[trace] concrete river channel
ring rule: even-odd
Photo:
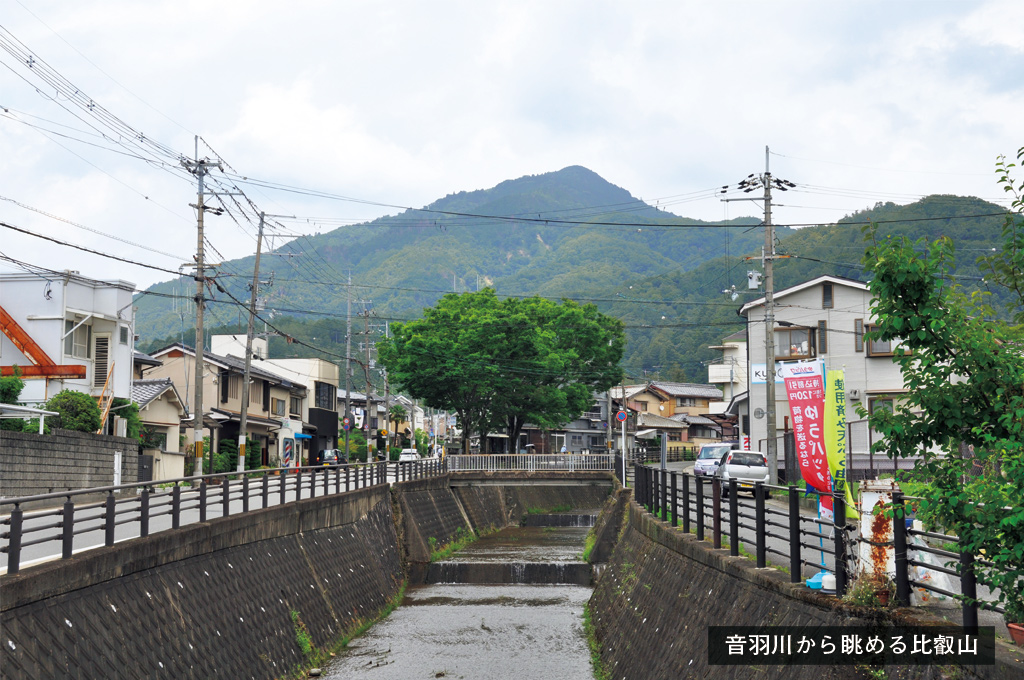
[[[596,517],[597,510],[548,515],[531,515],[526,521],[533,526],[508,527],[481,538],[446,560],[431,564],[426,585],[409,587],[401,605],[387,618],[350,643],[324,670],[324,677],[335,680],[350,679],[408,680],[436,678],[497,680],[511,678],[578,680],[594,678],[583,628],[583,609],[591,594],[591,566],[582,560],[585,538]]]

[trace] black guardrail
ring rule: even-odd
[[[0,500],[0,539],[6,540],[0,551],[7,554],[7,574],[17,573],[20,569],[23,548],[60,541],[60,557],[67,560],[74,553],[76,537],[103,532],[103,546],[113,546],[118,525],[136,525],[141,539],[151,534],[151,520],[169,516],[171,522],[164,529],[179,529],[186,512],[197,509],[199,517],[191,521],[206,522],[215,511],[221,517],[247,513],[253,510],[319,496],[337,495],[378,484],[413,480],[445,474],[447,467],[441,459],[425,459],[406,463],[379,462],[330,466],[265,469],[231,473],[222,473],[168,480],[74,490]],[[25,511],[23,505],[60,499],[64,502],[55,508]],[[98,494],[106,494],[104,501],[84,502],[83,497],[94,497]]]

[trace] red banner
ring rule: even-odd
[[[823,493],[831,493],[832,489],[830,472],[824,445],[824,422],[825,388],[821,365],[817,361],[782,364],[782,374],[785,382],[796,446],[796,452],[802,477],[809,486]],[[831,509],[831,497],[823,505]]]

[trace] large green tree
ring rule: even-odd
[[[978,565],[986,581],[1000,592],[1008,621],[1024,621],[1024,324],[1024,217],[1024,181],[1014,185],[1011,164],[1000,158],[999,180],[1012,196],[1012,209],[1007,217],[1000,251],[978,262],[990,275],[990,283],[1004,288],[1014,299],[1009,320],[986,304],[987,293],[966,294],[953,280],[954,250],[950,239],[912,243],[903,237],[879,239],[871,228],[864,263],[872,272],[872,312],[878,324],[871,338],[896,341],[895,360],[900,364],[908,394],[894,411],[877,410],[869,416],[872,424],[885,438],[875,446],[897,456],[924,455],[924,464],[917,466],[926,486],[918,513],[958,535],[962,549],[972,554],[983,554],[991,566]]]
[[[624,338],[621,322],[598,312],[595,307],[566,300],[560,304],[539,298],[499,300],[491,288],[477,292],[445,295],[435,306],[425,309],[423,319],[395,325],[393,337],[379,344],[379,356],[391,376],[412,396],[423,400],[427,406],[456,412],[463,431],[463,450],[468,449],[468,437],[476,432],[484,443],[488,433],[506,425],[514,443],[525,421],[552,428],[578,416],[591,404],[593,390],[604,390],[618,382]]]

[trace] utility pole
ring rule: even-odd
[[[259,226],[249,311],[245,355],[245,363],[241,397],[240,420],[238,443],[238,459],[237,472],[243,472],[245,468],[247,441],[247,415],[249,400],[251,360],[255,313],[259,284],[259,271],[265,218],[265,214],[261,211]]]
[[[370,462],[369,454],[370,450],[370,439],[371,429],[370,412],[371,402],[370,391],[371,387],[370,376],[370,363],[371,355],[369,339],[369,310],[364,311],[364,342],[366,349],[366,368],[365,372],[366,384],[366,415],[367,437],[367,452],[368,458],[367,462]]]
[[[765,153],[766,170],[762,181],[764,192],[765,248],[764,253],[765,288],[766,386],[766,408],[767,448],[770,477],[770,483],[774,485],[778,483],[778,457],[776,435],[776,413],[774,325],[774,290],[773,271],[774,249],[774,234],[771,211],[771,175],[769,169],[769,149],[766,144]]]
[[[775,342],[775,317],[773,263],[776,258],[789,256],[776,256],[774,248],[774,231],[772,221],[772,187],[785,191],[797,185],[789,181],[773,178],[769,166],[770,152],[767,145],[765,151],[765,172],[757,177],[751,175],[737,184],[747,194],[759,187],[763,189],[763,198],[727,198],[722,200],[726,202],[737,200],[762,200],[764,212],[765,240],[763,259],[765,290],[765,345],[766,355],[765,374],[766,396],[765,412],[766,420],[766,442],[771,484],[778,484],[778,452],[776,427]]]
[[[390,439],[392,435],[390,424],[390,386],[386,369],[382,367],[382,371],[385,382],[385,414],[387,426],[385,428],[388,432],[385,438],[385,453],[388,458],[390,455]],[[387,320],[385,323],[385,338],[388,337],[389,326]]]
[[[219,163],[212,162],[207,159],[197,160],[192,161],[182,160],[183,165],[193,174],[197,176],[198,184],[197,204],[193,206],[197,211],[196,291],[195,299],[196,307],[195,370],[195,397],[193,407],[193,431],[195,454],[195,473],[197,477],[203,475],[203,451],[204,447],[203,432],[204,343],[203,334],[204,312],[204,288],[206,281],[204,266],[204,215],[206,208],[204,204],[204,179],[211,167],[220,167]]]
[[[351,414],[351,298],[351,272],[349,272],[346,288],[347,296],[346,331],[345,376],[345,388],[346,392],[345,403],[345,412],[344,417],[349,418],[349,427],[345,431],[345,451],[346,461],[350,460],[349,440],[350,430],[353,424]]]

